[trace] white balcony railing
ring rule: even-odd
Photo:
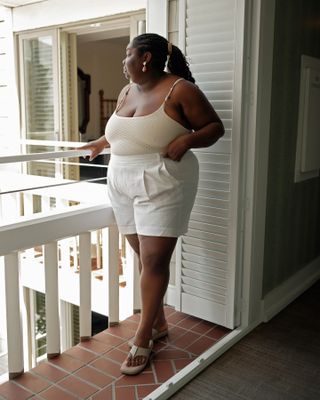
[[[73,250],[76,254],[73,268],[77,268],[80,312],[80,339],[85,340],[91,337],[91,312],[94,307],[93,302],[104,303],[102,313],[107,315],[109,325],[117,324],[119,320],[119,237],[112,210],[107,197],[106,186],[96,183],[78,182],[62,179],[32,176],[0,170],[0,209],[2,216],[2,226],[0,226],[0,256],[4,256],[8,362],[9,379],[19,375],[25,371],[23,325],[23,306],[22,285],[31,275],[30,258],[34,264],[35,248],[42,248],[42,260],[45,278],[47,353],[48,358],[53,357],[61,352],[59,304],[61,297],[68,298],[70,290],[65,282],[59,287],[59,277],[66,270],[70,271],[68,247],[65,242],[69,238],[78,237],[78,243]],[[99,273],[102,277],[99,281],[103,288],[102,293],[106,294],[106,298],[102,299],[92,295],[92,280],[91,253],[92,249],[91,232],[100,230],[101,248],[101,263]],[[89,152],[80,150],[54,152],[0,157],[0,164],[34,161],[82,156]],[[127,278],[132,309],[139,309],[137,285],[134,273],[137,269],[133,264]],[[40,200],[40,212],[33,213],[34,195]],[[22,204],[25,212],[23,216],[17,215],[17,209],[21,209]],[[134,264],[132,252],[127,261]],[[50,207],[54,201],[55,208]]]

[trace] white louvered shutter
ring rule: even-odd
[[[181,240],[180,306],[182,311],[230,328],[235,326],[234,306],[235,302],[235,266],[230,256],[234,251],[235,241],[231,231],[237,226],[235,214],[231,212],[232,196],[238,196],[232,190],[231,166],[233,161],[232,144],[233,111],[234,103],[235,41],[236,0],[186,0],[186,55],[197,84],[206,95],[223,121],[225,128],[225,135],[213,147],[194,150],[200,164],[200,178],[198,191],[189,226],[189,231]]]

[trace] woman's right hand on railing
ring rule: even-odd
[[[78,148],[78,150],[87,150],[85,149],[91,150],[91,154],[88,156],[83,156],[85,157],[89,157],[89,161],[91,161],[95,158],[102,152],[104,148],[109,147],[109,144],[106,139],[104,135],[100,137],[100,138],[90,142]]]

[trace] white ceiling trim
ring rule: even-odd
[[[47,0],[7,0],[9,1],[5,0],[2,1],[0,0],[0,6],[13,7],[17,7],[40,2],[49,1]]]

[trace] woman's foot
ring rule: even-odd
[[[153,343],[151,339],[148,347],[141,347],[134,344],[133,345],[129,353],[127,359],[123,363],[120,370],[123,374],[130,375],[134,375],[138,374],[144,370],[149,362],[150,356],[152,349]]]
[[[155,341],[160,339],[163,338],[168,335],[168,325],[166,321],[165,322],[163,325],[157,327],[153,327],[152,330],[152,341]],[[129,347],[132,347],[136,341],[137,340],[136,336],[131,339],[128,342]]]

